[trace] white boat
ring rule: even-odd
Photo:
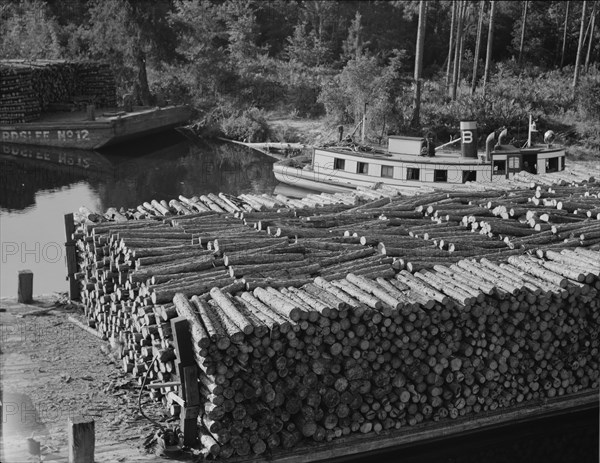
[[[403,188],[410,187],[420,188],[424,186],[440,187],[451,184],[463,184],[468,182],[489,183],[509,178],[522,171],[539,174],[562,171],[565,167],[565,147],[553,144],[554,134],[549,130],[544,137],[545,144],[531,144],[532,133],[537,131],[530,118],[528,143],[522,149],[503,142],[505,130],[499,135],[497,144],[494,132],[487,137],[485,153],[477,153],[477,124],[472,121],[461,121],[461,137],[434,150],[431,141],[423,137],[389,136],[387,149],[366,148],[358,145],[344,146],[314,147],[311,155],[300,156],[276,162],[273,167],[275,178],[284,184],[327,192],[338,192],[359,187],[372,187],[380,183]],[[461,140],[461,149],[453,151],[445,147],[450,144]]]

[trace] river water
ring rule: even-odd
[[[227,143],[215,144],[192,142],[172,131],[137,142],[98,152],[0,144],[0,237],[2,249],[0,297],[17,297],[17,271],[28,269],[34,273],[34,295],[68,290],[64,257],[64,214],[77,211],[81,205],[93,211],[103,212],[109,207],[135,207],[146,201],[177,198],[181,194],[189,197],[202,194],[223,192],[235,195],[251,192],[261,193],[272,192],[277,184],[272,172],[272,158],[242,146]]]

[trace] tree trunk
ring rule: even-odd
[[[589,67],[591,52],[593,47],[594,39],[595,22],[596,10],[596,4],[594,1],[592,4],[592,8],[590,22],[590,38],[588,44],[588,48],[584,68],[584,72],[587,74]]]
[[[573,82],[573,99],[576,95],[576,91],[579,79],[579,75],[581,60],[581,56],[583,48],[584,35],[585,23],[587,0],[583,0],[582,13],[580,28],[579,40],[576,59]]]
[[[529,2],[526,0],[524,4],[521,35],[518,61],[518,65],[519,69],[521,68],[523,51],[526,25],[527,16],[528,4]]]
[[[458,73],[459,71],[459,62],[461,59],[460,52],[460,48],[462,37],[463,22],[464,10],[465,6],[464,2],[460,2],[458,14],[457,27],[457,31],[455,47],[454,62],[452,82],[451,95],[451,99],[456,100],[457,88],[459,77]]]
[[[485,95],[486,85],[489,79],[490,70],[491,66],[491,59],[493,39],[494,20],[495,10],[495,0],[492,0],[491,3],[490,16],[488,32],[487,46],[486,61],[484,75],[483,86],[483,90]]]
[[[417,38],[415,64],[414,75],[415,94],[414,97],[414,108],[412,122],[412,126],[417,127],[420,122],[421,84],[420,78],[421,79],[423,56],[425,35],[426,23],[426,15],[427,3],[425,0],[421,0],[419,7],[419,17]]]
[[[456,20],[457,2],[452,2],[452,9],[451,26],[449,42],[448,49],[448,54],[446,68],[446,76],[445,81],[446,89],[448,90],[450,82],[450,72],[452,61],[452,54],[454,38],[454,33],[456,24]]]
[[[137,76],[138,90],[139,92],[138,97],[142,105],[147,106],[151,105],[151,94],[149,89],[148,78],[147,80],[146,61],[145,54],[140,46],[136,50],[135,56],[137,68]]]
[[[462,22],[463,26],[461,35],[460,40],[459,49],[458,72],[457,74],[458,76],[456,84],[457,86],[461,79],[462,73],[462,62],[463,64],[462,58],[464,55],[464,51],[465,33],[467,17],[467,11],[469,7],[468,3],[465,2],[463,6]]]
[[[479,11],[477,33],[475,50],[474,55],[473,71],[472,76],[471,94],[474,94],[476,89],[477,77],[478,61],[480,53],[481,38],[482,34],[483,26],[483,18],[485,6],[485,2],[480,0],[479,7]]]
[[[569,10],[570,2],[565,2],[566,4],[565,17],[563,35],[562,51],[561,54],[560,68],[562,68],[564,63],[564,59],[566,44],[568,26]]]

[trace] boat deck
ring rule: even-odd
[[[156,110],[156,107],[140,107],[133,107],[133,111],[127,112],[120,108],[115,107],[105,108],[95,108],[95,122],[108,122],[120,118],[126,118],[150,113]],[[55,111],[42,113],[39,119],[32,124],[56,123],[75,122],[89,122],[86,110],[79,111]]]

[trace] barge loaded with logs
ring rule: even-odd
[[[118,106],[115,80],[108,65],[94,62],[75,62],[59,60],[30,61],[18,60],[0,60],[0,142],[83,149],[96,149],[138,138],[149,134],[171,129],[184,124],[190,119],[191,111],[188,106],[162,106],[151,107],[133,106],[129,97],[122,106]]]
[[[143,202],[136,208],[94,212],[85,208],[65,217],[71,298],[82,301],[85,329],[104,339],[115,339],[123,371],[136,377],[146,394],[165,405],[176,422],[171,432],[180,433],[183,448],[198,448],[205,457],[221,461],[321,461],[369,453],[416,442],[433,442],[437,439],[585,409],[598,409],[600,370],[600,187],[590,172],[573,167],[557,173],[512,177],[505,184],[461,185],[461,189],[408,191],[388,185],[334,193],[310,194],[301,199],[265,194],[211,194]]]
[[[555,144],[555,134],[548,130],[544,135],[544,144],[532,144],[532,135],[538,131],[530,117],[528,143],[521,148],[505,143],[506,129],[501,131],[497,141],[494,131],[487,137],[485,153],[478,154],[477,142],[478,138],[476,121],[464,121],[460,123],[460,138],[436,148],[431,138],[399,136],[389,136],[387,150],[353,143],[313,148],[312,156],[305,155],[279,161],[273,165],[274,176],[281,182],[299,187],[328,192],[342,192],[360,186],[372,186],[381,182],[392,186],[414,188],[424,184],[443,189],[446,185],[460,185],[468,182],[497,183],[509,178],[522,171],[534,174],[540,174],[563,171],[565,167],[565,148]],[[459,141],[461,145],[461,151],[452,151],[445,147]]]

